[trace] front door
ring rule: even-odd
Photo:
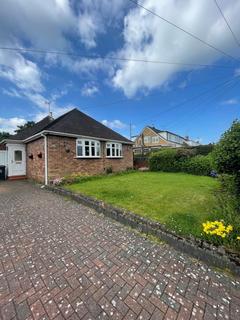
[[[14,176],[25,176],[26,174],[26,148],[24,144],[8,144],[8,175],[9,177]]]

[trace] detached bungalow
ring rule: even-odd
[[[32,179],[47,184],[55,179],[74,174],[79,175],[93,175],[103,173],[111,167],[113,171],[122,171],[133,167],[133,159],[132,142],[77,109],[73,110],[65,114],[54,120],[49,116],[43,119],[32,127],[26,129],[15,135],[10,136],[9,138],[3,141],[6,151],[7,158],[6,162],[8,179],[25,178]]]

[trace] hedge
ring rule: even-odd
[[[193,149],[189,149],[164,149],[154,153],[149,156],[149,166],[151,171],[179,172],[184,172],[193,174],[198,175],[209,175],[214,168],[212,157],[211,153],[205,156],[201,155],[196,155],[196,151]]]
[[[185,172],[197,175],[205,175],[207,176],[211,174],[211,170],[212,172],[214,167],[213,163],[213,159],[211,154],[205,156],[201,155],[198,155],[194,157],[189,159],[182,164],[182,171]]]

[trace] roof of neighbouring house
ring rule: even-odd
[[[147,126],[155,132],[155,133],[160,134],[163,132],[168,132],[166,133],[172,134],[181,138],[185,140],[187,140],[185,138],[178,134],[171,132],[167,130],[160,130],[154,127],[150,126]]]
[[[9,139],[16,140],[23,140],[29,138],[34,135],[43,131],[48,131],[56,133],[66,134],[70,134],[82,136],[91,137],[100,139],[120,141],[133,144],[131,141],[114,131],[87,115],[75,108],[54,120],[49,117],[46,117],[31,128],[25,129],[17,135],[10,136]]]

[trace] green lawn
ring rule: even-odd
[[[134,172],[126,174],[105,176],[88,180],[65,186],[68,189],[75,192],[79,192],[103,200],[107,203],[129,210],[147,218],[158,221],[175,230],[182,234],[200,236],[202,229],[201,223],[209,219],[214,219],[216,215],[216,200],[214,196],[214,192],[218,187],[218,181],[209,177],[191,175],[179,173],[141,172]]]

